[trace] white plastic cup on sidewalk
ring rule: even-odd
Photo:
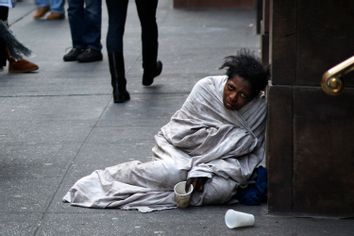
[[[241,227],[253,226],[255,223],[255,219],[254,215],[230,209],[226,212],[225,217],[225,223],[227,227],[231,229]]]
[[[186,181],[183,181],[178,183],[174,186],[175,200],[178,208],[185,208],[189,206],[191,195],[193,191],[193,185],[191,185],[188,192],[185,191]]]

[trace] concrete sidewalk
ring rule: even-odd
[[[38,73],[9,75],[6,70],[0,73],[0,235],[169,235],[354,235],[354,220],[342,220],[327,218],[303,218],[268,214],[266,205],[254,207],[237,205],[200,207],[183,210],[178,209],[144,214],[134,211],[86,209],[74,207],[62,203],[62,197],[73,183],[81,177],[99,169],[129,160],[148,160],[151,156],[151,149],[154,143],[153,136],[159,129],[182,104],[196,81],[208,75],[224,73],[218,70],[225,56],[235,53],[241,46],[259,51],[259,38],[255,29],[255,12],[247,10],[173,10],[172,0],[160,0],[158,11],[159,37],[160,46],[159,57],[164,62],[164,70],[153,86],[145,88],[141,84],[142,71],[141,65],[140,26],[134,1],[130,1],[125,36],[125,52],[128,89],[131,94],[131,102],[113,105],[105,43],[107,28],[107,16],[105,3],[103,9],[102,42],[104,46],[104,61],[95,63],[84,64],[63,62],[62,57],[71,44],[68,21],[49,22],[32,20],[32,12],[35,8],[32,0],[24,0],[10,11],[10,23],[17,38],[33,50],[35,55],[31,60],[41,66]],[[230,230],[224,224],[224,213],[230,208],[255,214],[256,223],[254,227]]]

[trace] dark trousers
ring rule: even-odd
[[[158,29],[156,21],[156,11],[158,3],[158,0],[135,0],[138,14],[141,26],[142,54],[143,66],[144,70],[151,70],[155,69],[157,59],[158,49]],[[128,0],[106,0],[108,12],[109,20],[109,24],[106,43],[107,43],[107,49],[108,53],[112,53],[119,54],[123,57],[123,38],[127,13]]]
[[[102,50],[101,39],[101,10],[102,0],[68,0],[68,16],[72,39],[72,43],[74,48],[81,48],[85,49],[88,48],[92,48],[98,50]]]
[[[0,67],[6,66],[7,57],[6,54],[6,47],[5,43],[1,38],[0,40]],[[5,21],[7,21],[8,17],[9,8],[8,7],[0,6],[0,20]]]

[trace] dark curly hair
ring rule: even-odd
[[[219,69],[226,68],[226,74],[228,77],[228,79],[232,78],[236,76],[240,76],[241,77],[250,83],[253,91],[253,96],[256,96],[267,86],[270,75],[269,68],[265,67],[261,62],[259,58],[254,55],[250,50],[246,49],[242,49],[237,52],[237,55],[233,56],[229,56],[225,57],[223,65]]]

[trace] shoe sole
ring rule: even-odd
[[[61,14],[63,15],[59,15],[52,17],[49,15],[44,19],[48,21],[65,20],[65,14]]]
[[[115,98],[114,93],[113,95],[113,99],[114,103],[124,103],[130,100],[130,95],[128,92],[127,95],[120,97]]]
[[[85,63],[94,62],[101,61],[104,59],[102,58],[97,58],[99,59],[89,60],[82,60],[78,59],[76,60],[80,63]]]
[[[15,70],[10,70],[7,72],[12,73],[16,73],[14,74],[19,73],[29,73],[37,71],[39,68],[35,68],[37,69],[27,70],[19,70],[13,71]]]
[[[66,62],[72,62],[77,61],[77,58],[73,59],[67,59],[63,58],[63,61]]]
[[[50,21],[63,20],[65,20],[65,17],[61,17],[63,18],[47,18],[44,20]]]

